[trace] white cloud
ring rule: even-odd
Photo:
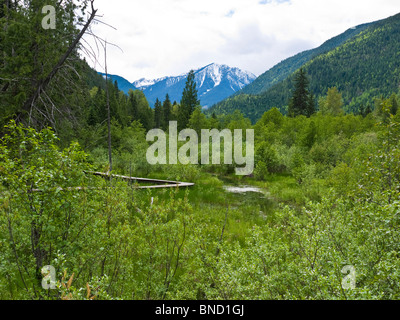
[[[180,74],[213,62],[222,63],[241,68],[259,75],[280,61],[303,50],[310,49],[356,25],[385,18],[400,12],[398,0],[289,0],[145,0],[117,0],[113,1],[95,0],[95,6],[103,16],[101,20],[115,27],[117,31],[98,23],[93,29],[97,35],[114,43],[123,49],[123,54],[118,48],[108,47],[108,69],[110,73],[121,75],[131,81],[144,77],[151,78]],[[100,66],[96,65],[96,70],[102,70]],[[98,60],[103,61],[102,54]]]

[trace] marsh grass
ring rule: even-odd
[[[201,221],[222,231],[227,211],[227,218],[224,233],[225,241],[238,241],[242,244],[252,231],[254,227],[277,223],[276,214],[283,206],[288,205],[299,210],[308,200],[307,194],[309,190],[297,182],[292,176],[283,174],[277,175],[271,175],[264,181],[258,181],[253,178],[239,178],[235,176],[217,176],[209,173],[201,172],[195,181],[189,181],[195,183],[194,187],[181,189],[141,190],[137,192],[137,196],[147,198],[143,203],[151,204],[151,198],[155,201],[169,201],[172,191],[177,198],[187,198],[193,207],[197,222]],[[223,186],[241,186],[242,184],[259,188],[263,192],[255,192],[235,193],[225,190]],[[163,172],[152,173],[151,178],[164,179],[168,178]]]

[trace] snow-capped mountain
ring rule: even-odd
[[[256,79],[255,75],[249,72],[243,71],[237,68],[232,68],[226,65],[211,64],[196,71],[195,72],[195,76],[196,86],[198,90],[198,96],[201,102],[201,105],[205,107],[210,107],[214,104],[228,97],[251,83]]]
[[[198,97],[202,106],[207,108],[223,100],[254,81],[256,76],[249,72],[243,71],[237,68],[232,68],[226,65],[221,65],[213,63],[195,71],[195,79],[198,92]],[[170,100],[179,102],[182,96],[182,93],[185,86],[188,73],[172,77],[165,77],[153,80],[141,79],[133,82],[130,87],[126,86],[126,82],[120,79],[122,77],[110,75],[113,80],[118,82],[119,88],[126,93],[131,89],[138,89],[143,91],[150,105],[153,106],[157,98],[162,102],[165,98],[166,94],[169,94]],[[120,86],[120,82],[124,82],[124,86]]]

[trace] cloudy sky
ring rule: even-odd
[[[388,17],[400,12],[400,0],[112,0],[95,0],[95,4],[102,21],[116,28],[116,30],[103,24],[97,24],[92,27],[95,34],[122,48],[108,46],[108,72],[122,76],[131,82],[141,78],[152,79],[161,77],[178,75],[214,62],[240,68],[251,72],[258,76],[279,62],[301,51],[317,47],[330,38],[337,35],[354,26]],[[90,63],[97,71],[104,71],[104,63]],[[104,61],[103,55],[99,54],[99,61]],[[92,41],[88,36],[87,41]]]

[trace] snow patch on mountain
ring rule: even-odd
[[[256,76],[250,72],[244,71],[238,68],[232,68],[226,65],[213,63],[194,71],[196,86],[201,105],[206,108],[223,100],[254,81]],[[143,78],[131,83],[133,89],[137,89],[142,90],[151,106],[153,106],[157,98],[162,102],[165,98],[166,94],[168,94],[172,102],[175,101],[179,103],[187,79],[188,73],[177,76],[160,78],[151,80]],[[115,80],[119,83],[123,78],[115,76]],[[125,84],[124,92],[128,93],[129,89]]]

